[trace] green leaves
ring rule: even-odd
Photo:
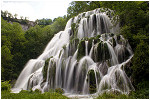
[[[73,17],[77,15],[82,12],[84,12],[95,9],[96,8],[100,7],[100,2],[98,1],[74,1],[72,2],[71,2],[69,7],[68,7],[67,11],[69,18]]]
[[[67,22],[67,18],[64,16],[65,17],[61,17],[55,18],[53,22],[50,26],[51,29],[53,34],[55,34],[59,32],[59,31],[63,31],[65,27]]]
[[[149,48],[148,44],[144,43],[144,41],[141,41],[140,44],[137,45],[136,50],[134,54],[133,61],[133,67],[132,65],[133,72],[132,76],[134,80],[134,84],[136,85],[142,81],[145,81],[149,79],[149,60],[148,62],[149,56],[148,57],[149,53]]]
[[[11,90],[11,85],[8,83],[11,81],[2,81],[1,84],[1,90],[4,91],[4,90],[10,92],[11,91],[10,88]]]
[[[45,19],[39,20],[39,25],[35,25],[34,27],[30,27],[27,31],[24,32],[20,24],[16,22],[13,22],[9,23],[1,17],[1,33],[2,37],[1,41],[2,45],[1,44],[2,62],[2,78],[3,80],[16,79],[23,68],[26,62],[30,59],[34,59],[38,57],[43,51],[48,42],[51,40],[54,35],[55,34],[60,31],[63,31],[65,27],[67,21],[67,17],[65,16],[62,17],[54,18],[53,23],[51,19]],[[47,25],[50,24],[52,25]]]
[[[46,19],[45,18],[38,20],[38,18],[35,22],[39,25],[43,25],[44,26],[52,24],[52,20],[50,19]]]

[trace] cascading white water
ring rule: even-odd
[[[92,11],[84,12],[73,18],[68,21],[64,31],[57,33],[48,44],[43,52],[37,59],[31,60],[28,62],[18,78],[14,88],[12,88],[12,92],[17,93],[22,89],[27,90],[31,89],[33,90],[38,89],[44,92],[51,90],[49,89],[62,88],[65,90],[65,93],[78,94],[102,93],[106,91],[116,90],[122,93],[127,94],[134,89],[128,77],[123,69],[130,60],[132,58],[133,54],[132,50],[128,42],[120,35],[118,35],[119,29],[118,25],[114,27],[110,19],[107,15],[108,10],[102,9],[106,11],[102,13],[100,8]]]

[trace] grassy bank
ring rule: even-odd
[[[10,86],[9,81],[3,81],[5,82],[1,82],[1,99],[69,99],[69,98],[61,94],[65,93],[64,92],[63,89],[59,88],[58,88],[54,90],[50,90],[49,92],[41,93],[37,88],[35,91],[29,90],[31,91],[23,90],[19,93],[10,93],[11,85]],[[103,94],[98,96],[96,99],[148,99],[149,97],[149,89],[146,84],[145,86],[147,87],[143,87],[143,84],[140,88],[140,84],[138,88],[136,91],[129,92],[131,93],[128,95],[120,94],[119,92],[103,93]]]
[[[133,91],[128,95],[122,94],[116,93],[118,94],[110,93],[103,93],[103,94],[98,96],[96,99],[149,99],[149,89],[143,89],[141,90]]]
[[[24,90],[19,93],[10,93],[9,91],[3,90],[5,91],[1,91],[1,99],[69,99],[69,98],[65,96],[60,93],[54,92],[46,92],[42,94],[40,92],[36,91],[35,92],[31,91],[26,91]],[[103,94],[98,96],[96,99],[148,99],[149,97],[149,90],[147,89],[142,89],[144,90],[140,90],[132,92],[128,95],[123,94],[105,93]]]
[[[6,90],[2,91],[1,92],[1,99],[69,99],[69,98],[65,96],[60,93],[54,92],[46,92],[42,94],[43,93],[38,92],[24,91],[24,90],[19,93],[11,93],[8,91],[4,91]]]

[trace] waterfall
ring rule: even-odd
[[[104,92],[111,91],[119,91],[120,93],[127,94],[134,89],[129,79],[124,70],[124,68],[130,61],[133,56],[132,50],[127,40],[122,37],[124,36],[119,35],[119,29],[118,25],[115,26],[111,23],[112,19],[108,17],[107,13],[109,9],[103,9],[99,8],[94,10],[82,13],[73,18],[68,21],[64,31],[61,31],[54,36],[48,44],[42,54],[36,59],[31,59],[25,66],[18,78],[14,87],[12,88],[12,92],[17,93],[21,90],[28,90],[32,89],[33,90],[38,89],[43,92],[49,91],[51,89],[62,88],[67,93],[85,95],[94,94],[92,93],[100,94]],[[110,10],[109,12],[114,12]]]
[[[85,48],[86,55],[87,57],[88,53],[88,41],[85,41],[85,45],[86,49]]]

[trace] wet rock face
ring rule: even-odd
[[[108,66],[106,62],[102,62],[99,66],[99,68],[103,76],[107,74],[109,66]]]
[[[36,59],[29,62],[21,73],[16,83],[14,88],[21,89],[21,88],[25,89],[25,90],[29,88],[33,90],[38,89],[43,92],[49,91],[51,89],[62,89],[66,92],[78,94],[84,94],[101,93],[112,90],[114,91],[118,91],[121,93],[128,94],[132,90],[135,88],[133,87],[128,76],[130,73],[126,75],[126,74],[122,66],[127,66],[131,59],[133,55],[132,50],[127,40],[117,33],[119,29],[118,25],[114,26],[111,22],[111,20],[108,16],[114,17],[107,13],[114,11],[108,10],[110,11],[99,9],[95,9],[95,10],[82,13],[75,17],[70,19],[67,23],[65,30],[57,33],[49,43],[42,54]]]

